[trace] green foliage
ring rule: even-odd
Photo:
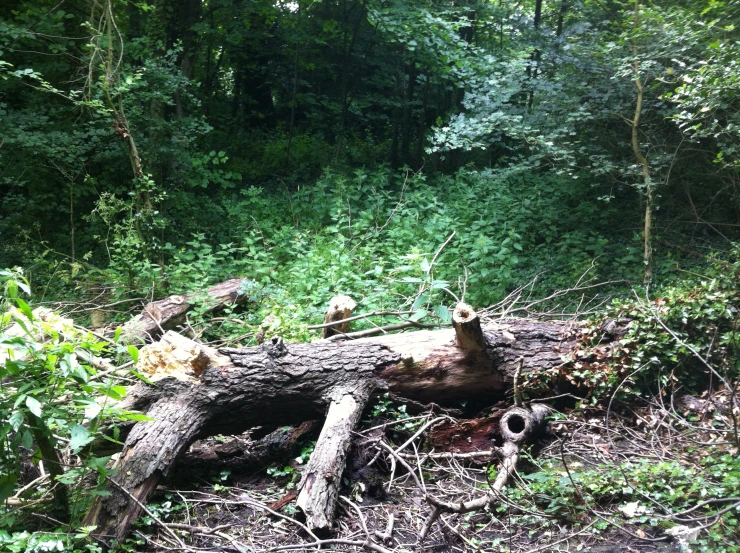
[[[576,521],[593,510],[608,509],[622,511],[619,516],[628,518],[628,523],[665,531],[678,524],[664,516],[690,509],[700,502],[713,498],[724,498],[734,494],[740,481],[740,461],[732,455],[715,450],[699,465],[686,465],[673,460],[657,461],[641,458],[591,469],[579,461],[569,461],[567,466],[551,461],[542,464],[537,471],[522,476],[525,485],[511,489],[511,497],[515,502],[532,501],[536,507],[559,521]],[[740,521],[735,509],[721,515],[721,521],[692,545],[693,550],[704,552],[731,551],[737,544],[737,527]],[[704,507],[708,519],[727,505],[721,503],[710,504]],[[610,524],[603,519],[594,526],[602,531]]]
[[[355,298],[365,311],[403,309],[426,312],[420,322],[449,322],[447,310],[466,289],[466,300],[476,305],[486,305],[502,298],[518,284],[544,271],[538,283],[538,292],[570,286],[590,267],[592,258],[605,254],[611,258],[597,261],[595,274],[639,275],[639,259],[617,255],[623,245],[612,243],[606,233],[608,212],[579,204],[580,192],[566,181],[532,174],[504,175],[466,171],[430,183],[422,174],[406,175],[401,181],[385,171],[356,171],[352,178],[329,172],[312,187],[283,202],[282,215],[275,214],[272,207],[260,218],[258,196],[230,208],[236,217],[243,217],[244,247],[250,250],[249,269],[259,280],[286,288],[295,301],[319,310],[334,293],[345,293]],[[591,231],[574,230],[576,221],[590,220]],[[573,255],[577,243],[589,243],[582,255]],[[564,216],[557,208],[564,204],[573,205]]]
[[[711,377],[709,369],[699,356],[730,382],[736,381],[740,375],[740,330],[738,326],[738,311],[740,302],[737,260],[729,272],[725,266],[717,266],[693,288],[686,286],[666,289],[661,297],[651,302],[617,302],[613,309],[615,315],[633,318],[630,331],[613,355],[626,358],[623,367],[631,372],[637,371],[633,381],[642,389],[658,383],[669,390],[683,389],[689,392],[701,391]]]
[[[668,396],[678,393],[702,393],[711,381],[730,390],[740,379],[740,329],[737,322],[740,309],[740,253],[736,245],[730,257],[714,260],[710,266],[703,268],[705,275],[695,274],[653,292],[655,300],[643,299],[638,291],[633,290],[633,297],[614,300],[602,313],[578,329],[578,337],[588,354],[584,357],[577,352],[563,366],[550,369],[544,374],[530,374],[525,387],[532,392],[558,381],[576,386],[595,403],[606,404],[614,400],[625,403],[645,394]],[[626,334],[607,348],[599,347],[605,335],[605,328],[614,325],[626,326]]]
[[[171,521],[179,514],[186,510],[186,505],[180,501],[172,494],[166,493],[160,501],[155,501],[148,503],[147,508],[155,517],[162,521]],[[153,527],[158,523],[147,513],[136,522],[139,527]]]
[[[285,484],[285,489],[291,489],[295,487],[301,476],[301,472],[297,467],[304,465],[308,460],[315,449],[316,441],[310,441],[303,445],[299,454],[290,465],[276,466],[267,468],[267,475]]]
[[[19,462],[38,462],[42,443],[73,461],[55,480],[70,491],[73,523],[86,506],[80,483],[91,473],[102,483],[108,469],[88,448],[107,420],[136,417],[109,406],[126,391],[93,368],[89,355],[120,359],[137,353],[71,328],[56,328],[31,312],[30,283],[38,301],[73,301],[90,295],[100,302],[199,291],[226,278],[243,277],[248,304],[228,309],[222,325],[210,325],[207,300],[197,298],[188,322],[205,338],[248,344],[260,327],[266,336],[305,341],[317,335],[306,326],[322,320],[328,298],[339,293],[353,296],[361,311],[399,311],[401,320],[431,326],[448,325],[451,307],[461,299],[479,308],[499,302],[528,281],[533,298],[585,282],[637,280],[642,274],[641,214],[648,192],[654,192],[656,261],[651,301],[621,297],[604,317],[631,321],[626,339],[601,359],[574,359],[569,371],[532,377],[529,389],[563,378],[600,402],[704,388],[709,366],[730,383],[738,381],[738,252],[708,264],[687,259],[737,241],[738,94],[737,67],[740,14],[733,2],[544,2],[538,16],[535,2],[413,2],[406,0],[322,2],[236,1],[127,3],[103,0],[92,9],[107,11],[97,20],[81,2],[38,1],[0,7],[0,266],[24,265],[26,273],[3,271],[2,326],[20,328],[20,334],[2,334],[0,346],[13,355],[0,369],[0,499],[19,490]],[[0,539],[12,551],[95,547],[83,534],[28,534],[12,511],[4,511]],[[635,499],[595,474],[577,477],[595,502]],[[687,483],[690,469],[666,465],[625,467],[638,484],[668,476]],[[649,179],[635,162],[630,126],[636,109],[635,77],[645,84],[637,141],[648,157]],[[557,516],[577,517],[582,511],[559,483],[550,507]],[[603,317],[580,330],[585,348],[600,343]],[[406,412],[382,397],[371,414],[399,420]],[[583,297],[546,304],[560,314],[580,309]],[[354,324],[358,330],[400,319],[383,317]],[[291,466],[273,468],[273,476],[296,480]],[[51,491],[47,483],[23,497],[35,499]],[[166,518],[174,505],[167,498],[156,513]],[[121,548],[134,551],[144,545],[133,540]],[[737,470],[723,459],[723,475]],[[617,283],[604,291],[627,294]],[[695,281],[684,269],[705,274]],[[695,500],[696,489],[680,485]]]
[[[26,531],[11,533],[0,529],[0,549],[12,553],[40,553],[55,552],[82,553],[102,553],[103,548],[89,536],[94,527],[82,527],[76,533],[54,532],[30,532]]]
[[[693,31],[692,39],[702,47],[702,57],[682,60],[685,73],[676,79],[678,86],[672,91],[665,94],[665,98],[676,103],[681,108],[674,118],[687,135],[695,139],[712,139],[717,141],[718,147],[715,160],[719,163],[737,167],[740,162],[738,143],[738,99],[738,54],[740,50],[740,40],[738,42],[737,7],[723,2],[709,2],[701,14],[705,20],[702,25],[694,21],[688,22],[685,26]]]
[[[100,340],[88,332],[78,330],[69,322],[50,312],[33,311],[21,296],[31,292],[21,270],[0,271],[4,293],[0,298],[2,313],[0,320],[0,381],[0,473],[0,498],[4,500],[13,495],[22,487],[26,490],[17,499],[24,501],[42,498],[53,491],[54,498],[52,509],[75,524],[81,520],[91,498],[102,493],[102,486],[110,472],[106,466],[108,458],[96,456],[90,445],[96,438],[117,442],[117,432],[110,436],[103,432],[109,421],[144,420],[142,415],[122,410],[114,404],[126,394],[126,388],[121,386],[109,375],[104,375],[93,365],[102,357],[125,359],[137,353],[135,349]],[[38,463],[42,458],[52,481],[46,480],[29,489],[19,480],[22,463]],[[6,506],[0,513],[0,527],[12,529],[23,522],[23,511]],[[28,551],[35,550],[37,538],[31,534]],[[89,475],[97,482],[91,489]],[[21,543],[21,537],[7,538]]]
[[[396,421],[404,419],[408,417],[406,410],[406,405],[395,402],[391,399],[389,394],[385,393],[372,404],[368,416],[368,422],[381,417],[385,419]]]

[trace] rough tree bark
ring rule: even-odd
[[[166,331],[186,322],[186,316],[200,301],[206,305],[206,312],[214,312],[224,309],[230,305],[245,303],[248,299],[244,287],[246,279],[231,279],[209,288],[203,293],[184,295],[175,295],[147,304],[143,309],[141,314],[133,318],[122,327],[122,335],[125,340],[132,342],[142,341],[147,342],[155,341]]]
[[[346,464],[347,451],[351,441],[351,434],[360,418],[366,403],[375,387],[373,381],[365,380],[352,387],[335,390],[335,397],[330,404],[322,431],[298,487],[297,505],[306,513],[308,527],[321,531],[328,531],[333,527],[335,506],[339,490],[339,483]]]
[[[173,347],[188,341],[169,332],[162,341],[141,349],[139,366],[157,365],[174,356],[184,368],[185,376],[178,380],[170,374],[154,386],[140,385],[132,389],[124,407],[144,411],[155,420],[136,424],[127,438],[116,473],[108,487],[111,497],[97,497],[83,524],[97,526],[96,533],[100,538],[123,538],[161,477],[168,474],[177,460],[194,440],[214,434],[236,434],[256,426],[275,427],[325,417],[328,408],[330,417],[322,432],[327,443],[343,443],[373,388],[388,389],[395,394],[418,401],[442,403],[465,399],[493,402],[509,389],[520,359],[524,358],[523,371],[544,370],[562,365],[577,345],[575,323],[510,320],[481,328],[486,347],[478,352],[459,348],[453,330],[423,331],[343,342],[322,341],[309,344],[287,344],[275,337],[261,346],[214,351],[194,343]],[[338,486],[344,461],[342,448],[322,463],[318,454],[311,461],[302,490],[306,498],[318,484],[316,478],[309,484],[310,473],[323,470],[321,486],[331,482]],[[334,505],[327,486],[322,501],[308,501],[315,514],[314,529],[331,523],[326,513]],[[337,440],[331,437],[337,432],[342,436]]]

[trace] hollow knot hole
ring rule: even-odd
[[[524,431],[526,427],[526,423],[523,417],[519,415],[512,415],[506,420],[509,431],[515,434],[519,434]]]

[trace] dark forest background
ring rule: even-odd
[[[539,295],[585,282],[631,280],[660,286],[682,276],[713,253],[731,250],[738,232],[738,9],[731,1],[629,2],[590,0],[463,1],[341,0],[337,1],[189,0],[3,1],[0,21],[0,266],[22,266],[45,299],[78,298],[103,293],[114,299],[194,290],[229,276],[249,276],[271,300],[309,310],[321,308],[331,293],[349,293],[370,309],[398,303],[431,278],[455,287],[474,305],[491,305],[533,278]]]

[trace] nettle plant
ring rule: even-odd
[[[115,403],[126,395],[126,390],[115,378],[115,362],[136,361],[138,353],[135,347],[118,345],[116,339],[109,341],[99,339],[89,332],[76,329],[70,321],[44,309],[32,310],[22,295],[30,296],[30,288],[20,269],[0,271],[0,426],[0,505],[0,538],[13,541],[11,531],[23,527],[29,512],[43,511],[60,525],[55,530],[70,539],[82,539],[79,528],[72,534],[65,533],[79,524],[93,496],[104,493],[102,485],[111,471],[107,468],[109,458],[96,455],[92,445],[95,441],[108,440],[118,443],[115,430],[110,436],[103,432],[108,423],[117,420],[146,420],[145,416],[118,408]]]

